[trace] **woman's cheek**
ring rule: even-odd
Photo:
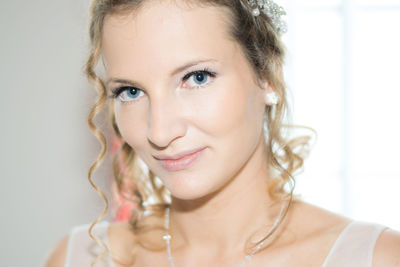
[[[232,86],[228,86],[220,89],[216,95],[205,104],[201,112],[198,113],[202,120],[210,131],[211,131],[216,135],[228,133],[237,126],[237,124],[242,122],[245,117],[245,106],[246,102],[244,101],[243,90],[239,90]]]
[[[146,129],[145,114],[141,111],[132,107],[128,106],[124,107],[119,103],[120,107],[115,108],[115,116],[117,125],[122,137],[132,148],[136,149],[140,148],[140,145],[145,143],[143,141],[146,137],[147,133]],[[131,105],[130,103],[126,105]]]
[[[211,85],[182,94],[179,106],[182,107],[180,114],[185,117],[190,124],[204,133],[212,135],[217,135],[226,131],[233,127],[235,120],[240,120],[244,110],[244,90],[233,83],[235,82],[229,82],[226,77],[222,78],[218,77]]]

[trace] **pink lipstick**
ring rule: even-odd
[[[175,159],[168,158],[160,159],[162,166],[169,171],[176,171],[185,169],[190,167],[198,159],[202,152],[203,152],[204,148],[202,148],[178,158],[174,157]]]

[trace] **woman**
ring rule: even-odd
[[[87,227],[75,228],[72,234],[61,241],[47,262],[47,266],[178,266],[340,266],[400,266],[400,234],[382,226],[356,222],[303,202],[293,197],[293,174],[302,167],[308,141],[307,137],[287,139],[289,127],[284,125],[284,117],[287,106],[282,71],[284,52],[279,36],[285,29],[280,17],[283,12],[272,1],[224,0],[172,0],[157,1],[135,0],[94,0],[90,31],[93,48],[85,70],[101,96],[89,116],[90,127],[104,145],[104,139],[91,120],[104,107],[109,96],[111,120],[116,133],[124,143],[114,162],[117,183],[121,185],[125,179],[133,179],[137,189],[129,195],[137,197],[138,208],[128,223],[101,223]],[[104,63],[107,76],[100,80],[94,70],[101,57]],[[104,157],[104,149],[97,162],[91,167],[89,178]],[[142,161],[149,171],[141,166]]]

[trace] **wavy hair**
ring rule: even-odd
[[[194,6],[216,6],[225,8],[229,17],[230,34],[241,47],[259,81],[266,79],[275,90],[280,100],[277,105],[265,107],[265,119],[264,123],[265,137],[265,145],[268,155],[266,163],[271,171],[271,177],[268,187],[268,192],[273,199],[277,201],[287,200],[287,205],[280,219],[280,223],[287,213],[292,202],[295,182],[294,177],[303,166],[304,159],[308,152],[311,136],[307,135],[290,138],[289,130],[296,127],[287,123],[288,107],[286,87],[283,77],[282,68],[284,61],[285,49],[269,17],[263,13],[256,17],[252,15],[248,0],[180,0],[179,2],[190,4]],[[151,223],[150,217],[152,216],[161,217],[170,203],[170,196],[168,191],[151,170],[143,168],[138,157],[131,146],[124,141],[119,131],[111,104],[109,110],[109,120],[116,136],[121,142],[121,147],[113,159],[113,171],[118,188],[121,189],[124,179],[130,179],[135,183],[136,189],[131,194],[137,206],[129,221],[136,238],[135,243],[149,249],[158,250],[165,247],[156,245],[146,238],[146,233],[156,229],[162,230],[164,226]],[[94,0],[91,7],[90,28],[89,28],[91,48],[85,69],[88,79],[99,95],[97,100],[92,107],[88,117],[88,124],[90,129],[98,139],[102,146],[101,152],[89,170],[88,178],[91,184],[104,200],[106,205],[104,211],[93,223],[89,229],[90,236],[105,249],[104,253],[96,258],[92,265],[109,252],[105,244],[91,233],[94,225],[103,219],[108,209],[108,200],[104,194],[92,181],[93,172],[104,160],[106,153],[106,138],[96,126],[93,121],[95,117],[107,104],[107,92],[105,84],[94,70],[101,59],[101,41],[104,22],[107,15],[135,12],[139,10],[147,0]],[[267,239],[276,229],[278,224],[272,231],[254,246]],[[123,264],[116,256],[112,259]],[[150,213],[151,216],[143,216]]]

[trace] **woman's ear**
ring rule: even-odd
[[[271,106],[275,105],[278,103],[279,99],[277,94],[276,93],[274,88],[270,85],[268,81],[263,81],[262,84],[263,89],[264,93],[264,100],[266,105]]]

